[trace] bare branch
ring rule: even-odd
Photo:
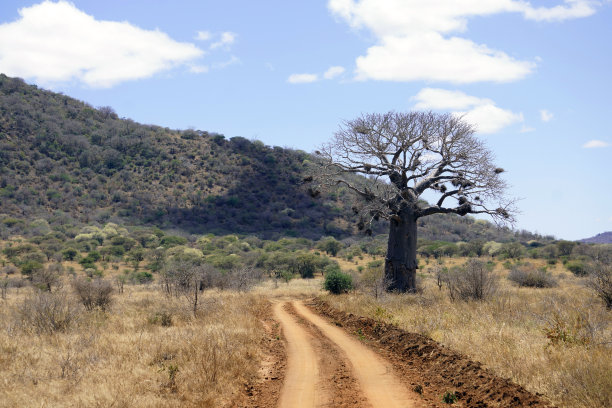
[[[437,213],[474,214],[489,214],[498,222],[511,222],[514,211],[514,201],[504,197],[507,186],[501,175],[503,169],[493,164],[493,156],[481,140],[474,137],[474,127],[455,115],[429,112],[414,112],[402,113],[390,112],[383,114],[366,114],[354,120],[344,122],[329,143],[321,147],[317,153],[315,162],[311,163],[311,188],[317,191],[344,186],[359,196],[363,205],[359,209],[361,223],[372,222],[374,217],[388,219],[403,209],[409,208],[418,217]],[[418,204],[426,190],[439,194],[436,204],[427,208],[419,208]],[[443,206],[451,198],[457,199],[458,206]]]

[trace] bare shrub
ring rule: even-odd
[[[537,268],[533,265],[527,263],[525,264],[513,266],[508,276],[508,279],[522,287],[549,288],[558,286],[558,284],[555,278],[544,268]]]
[[[235,290],[241,291],[245,291],[251,288],[256,282],[260,280],[262,274],[261,270],[251,266],[243,266],[245,267],[236,268],[231,271],[228,275],[229,281],[228,287]]]
[[[587,285],[590,289],[592,289],[599,298],[603,300],[608,309],[612,309],[612,267],[609,263],[599,262],[595,262],[592,267],[590,276]]]
[[[451,300],[483,300],[492,296],[497,289],[497,277],[493,274],[492,269],[484,262],[477,259],[469,259],[463,266],[452,268],[445,276],[445,282],[448,288]]]
[[[13,265],[7,265],[0,268],[0,274],[10,275],[15,274],[19,271],[19,269]]]
[[[37,333],[52,333],[66,330],[75,323],[79,315],[79,309],[64,291],[54,293],[38,292],[27,297],[17,309],[17,320],[20,326],[26,331],[33,331]]]
[[[52,291],[53,288],[61,286],[60,276],[63,271],[63,266],[59,263],[52,263],[46,267],[35,271],[32,274],[32,284],[41,290]]]
[[[162,272],[162,289],[168,296],[184,297],[195,315],[197,312],[199,301],[199,292],[203,290],[209,283],[214,281],[212,275],[215,270],[209,265],[200,265],[189,260],[175,259],[166,263]]]
[[[99,308],[104,311],[111,305],[113,288],[111,282],[101,279],[97,279],[93,280],[85,278],[80,278],[73,280],[72,285],[75,293],[87,310],[92,310],[96,308]]]
[[[357,288],[361,289],[369,293],[377,299],[385,294],[388,287],[390,287],[392,283],[389,277],[385,275],[383,266],[368,266],[364,272],[355,280]]]

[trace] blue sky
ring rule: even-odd
[[[530,1],[508,0],[392,0],[246,1],[76,0],[72,2],[21,0],[3,0],[0,4],[0,72],[85,101],[95,106],[112,106],[120,115],[141,122],[183,129],[189,127],[260,140],[267,144],[311,151],[329,139],[343,119],[352,119],[362,113],[427,109],[464,113],[497,157],[497,164],[506,169],[511,195],[522,198],[516,227],[567,239],[579,239],[612,229],[612,131],[606,120],[612,116],[612,5],[611,1],[567,0]]]

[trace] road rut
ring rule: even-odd
[[[364,407],[397,408],[420,407],[416,397],[409,392],[406,387],[395,375],[391,365],[359,341],[312,312],[300,301],[292,301],[291,305],[299,317],[304,318],[301,322],[285,310],[286,302],[276,304],[274,308],[275,316],[281,324],[287,343],[287,368],[278,406],[282,408],[288,407],[292,408],[334,406],[346,405],[337,401],[347,399],[327,394],[335,391],[328,386],[328,380],[321,371],[318,362],[326,358],[344,360],[347,371],[346,376],[353,377],[345,383],[355,382],[358,405]],[[326,340],[321,340],[310,334],[307,325],[314,327]],[[327,347],[312,347],[318,342],[328,342]],[[321,356],[316,353],[330,353],[334,356]]]

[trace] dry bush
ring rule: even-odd
[[[87,310],[91,310],[98,308],[104,311],[110,307],[112,300],[113,287],[111,282],[101,279],[76,278],[72,282],[73,290]]]
[[[248,290],[254,286],[261,278],[263,274],[261,270],[251,266],[243,266],[245,267],[236,268],[231,271],[228,275],[229,283],[227,286],[231,289],[240,291],[244,291]]]
[[[362,274],[354,276],[355,288],[371,294],[376,298],[385,295],[387,288],[391,286],[391,279],[385,275],[383,267],[378,266],[374,267],[375,266],[370,267],[368,266]]]
[[[23,331],[39,333],[52,333],[66,330],[75,324],[79,317],[80,310],[71,298],[64,292],[57,292],[53,293],[36,291],[24,299],[22,303],[17,307],[16,312],[17,324]]]
[[[518,265],[514,265],[511,270],[508,276],[508,279],[522,287],[549,288],[557,286],[557,280],[552,275],[543,268],[538,268],[528,263]]]
[[[592,289],[599,298],[604,301],[607,309],[612,309],[612,264],[601,262],[595,262],[591,270],[590,278],[587,283],[588,287]]]
[[[471,258],[463,266],[452,268],[445,276],[445,282],[449,291],[449,295],[452,300],[483,300],[491,297],[497,289],[497,276],[493,273],[492,268],[488,267],[486,263],[478,259]]]
[[[42,290],[50,291],[54,288],[61,286],[62,280],[61,282],[60,276],[63,271],[63,266],[59,263],[51,263],[45,267],[35,271],[32,274],[32,284],[38,288]]]

